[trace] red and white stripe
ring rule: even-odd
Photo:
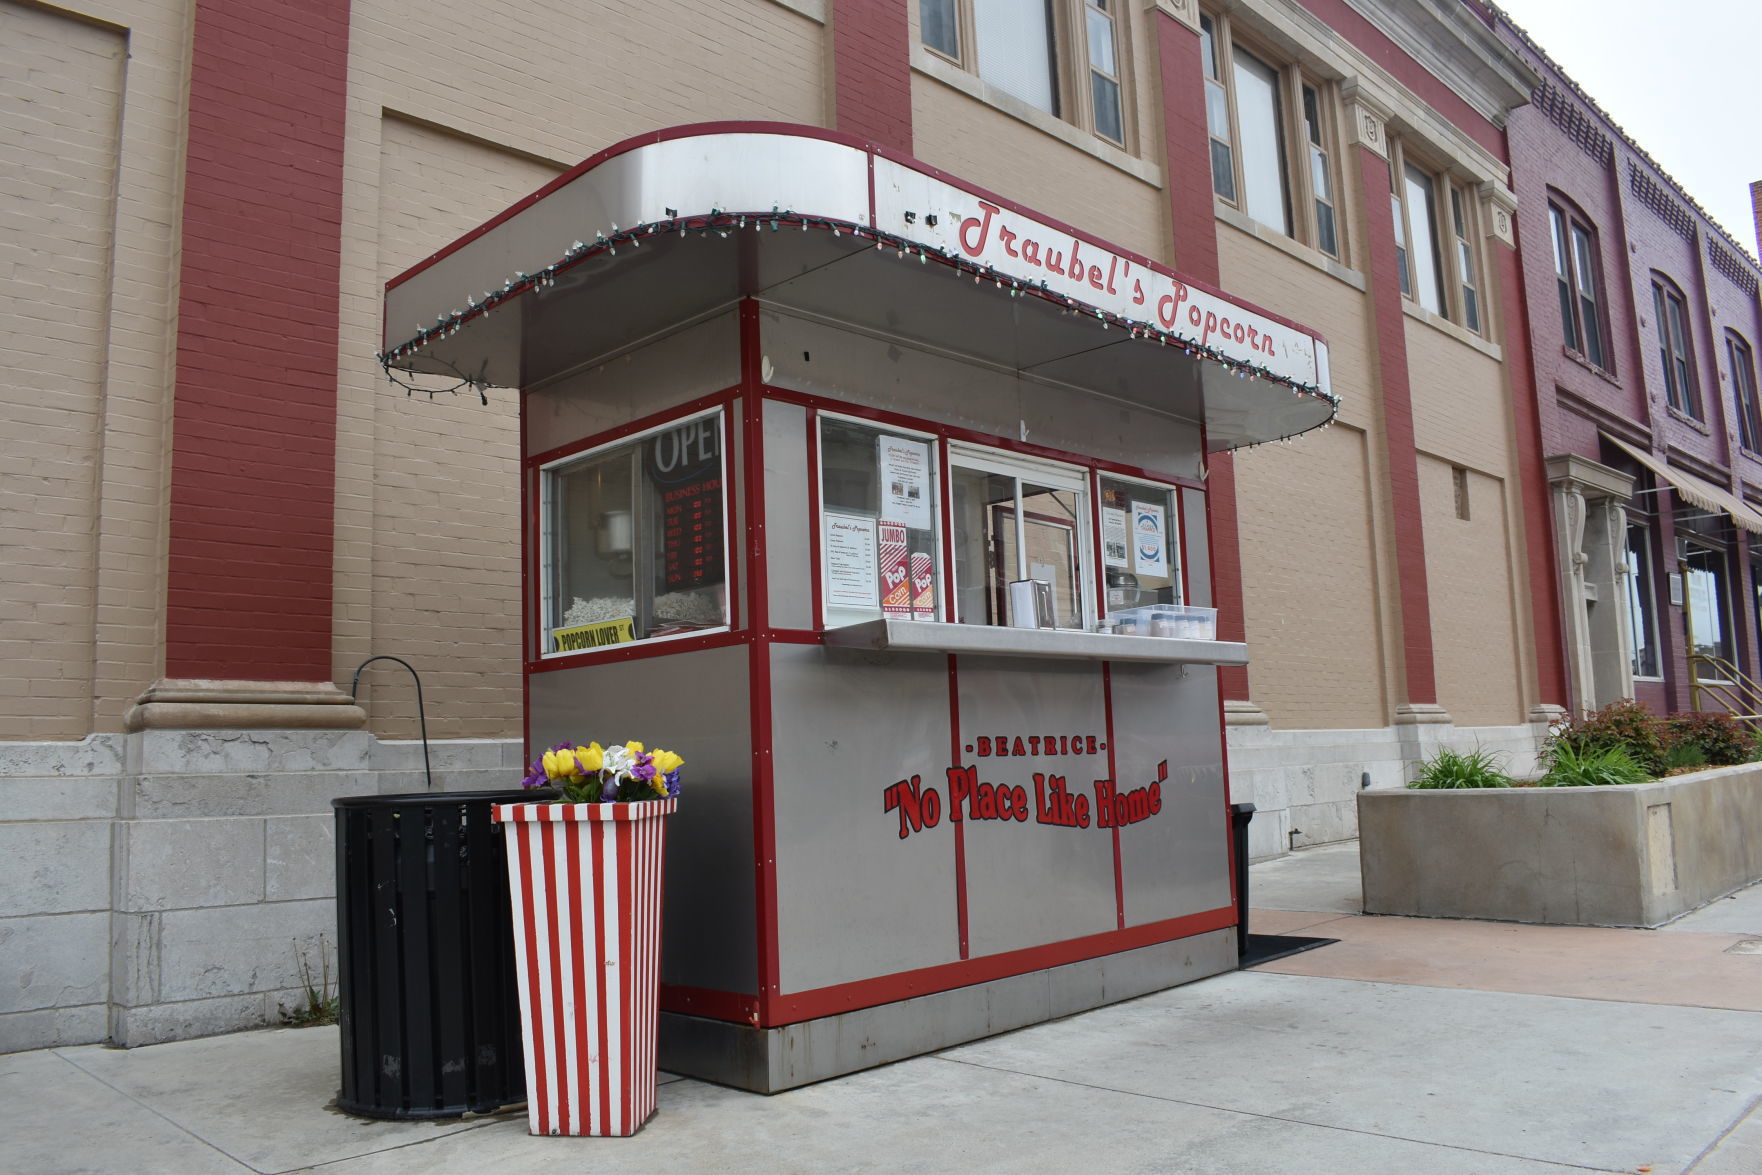
[[[494,805],[492,818],[507,825],[507,849],[521,1015],[525,1031],[529,1129],[535,1135],[630,1136],[655,1112],[657,1081],[657,1033],[664,818],[676,810],[677,798],[633,803],[573,804],[523,803]]]

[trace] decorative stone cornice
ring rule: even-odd
[[[1577,454],[1564,453],[1547,456],[1545,466],[1550,485],[1557,487],[1573,487],[1588,499],[1612,498],[1625,503],[1632,495],[1636,481],[1632,476]]]
[[[351,697],[329,682],[269,682],[199,679],[162,679],[146,689],[125,716],[125,730],[282,728],[293,729],[361,729],[367,718]]]
[[[1387,107],[1369,95],[1365,87],[1349,79],[1339,87],[1349,116],[1351,141],[1352,145],[1363,146],[1384,159],[1389,159],[1388,124],[1390,113]]]
[[[1515,195],[1508,186],[1488,181],[1481,184],[1479,188],[1480,198],[1488,205],[1487,233],[1507,246],[1515,248],[1515,221],[1517,202]]]
[[[1146,5],[1146,11],[1159,11],[1181,23],[1196,33],[1200,31],[1200,16],[1197,0],[1150,0]]]

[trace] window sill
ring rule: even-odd
[[[779,6],[791,10],[820,24],[826,24],[826,0],[771,0]]]
[[[1115,146],[986,82],[918,44],[913,44],[911,52],[911,65],[913,69],[1039,130],[1153,187],[1160,189],[1164,186],[1163,168],[1138,158]]]
[[[1620,388],[1621,384],[1612,372],[1597,365],[1582,353],[1570,347],[1563,344],[1562,350],[1563,357],[1586,370],[1611,385]]]
[[[1263,242],[1361,292],[1367,288],[1363,274],[1349,268],[1331,256],[1308,246],[1250,217],[1214,195],[1214,208],[1217,219]]]
[[[1402,301],[1403,310],[1408,316],[1434,328],[1472,347],[1497,362],[1503,362],[1503,350],[1501,346],[1425,308],[1403,296]]]
[[[1711,430],[1707,424],[1672,405],[1667,405],[1667,411],[1671,417],[1705,436],[1711,437]]]
[[[968,654],[1036,658],[1242,666],[1248,663],[1246,644],[1236,642],[1118,635],[1058,629],[1026,629],[885,618],[827,630],[823,639],[827,646],[879,651]]]

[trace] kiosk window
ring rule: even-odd
[[[1100,480],[1101,537],[1107,613],[1110,617],[1125,609],[1158,604],[1181,605],[1176,493],[1166,488],[1104,476]]]
[[[962,446],[951,457],[954,575],[957,623],[1083,629],[1089,625],[1091,608],[1085,597],[1088,544],[1087,497],[1081,472],[1001,453],[984,452]]]
[[[822,415],[820,419],[820,471],[822,510],[822,577],[827,625],[839,626],[882,617],[923,620],[941,620],[935,444],[930,438]]]
[[[724,469],[721,415],[716,413],[679,423],[557,462],[543,471],[544,653],[564,653],[727,626]]]

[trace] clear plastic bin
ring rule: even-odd
[[[1212,608],[1174,605],[1153,605],[1117,611],[1113,617],[1118,623],[1116,631],[1123,635],[1155,636],[1182,639],[1216,640],[1216,609]]]

